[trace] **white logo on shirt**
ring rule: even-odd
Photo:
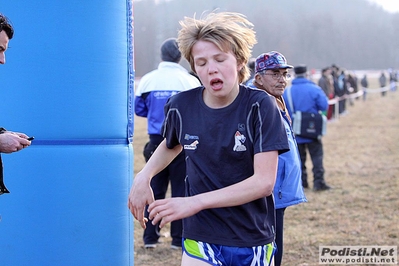
[[[199,143],[198,139],[197,141],[196,139],[195,141],[188,145],[184,145],[184,149],[187,150],[196,150],[197,146]]]
[[[246,139],[247,138],[238,131],[237,130],[234,137],[235,140],[235,144],[233,148],[233,151],[246,151],[246,146],[243,145]]]

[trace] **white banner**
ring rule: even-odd
[[[361,264],[397,264],[397,246],[319,246],[319,264]]]

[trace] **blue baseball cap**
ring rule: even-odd
[[[287,64],[287,61],[285,57],[280,53],[275,51],[271,51],[271,52],[261,54],[256,58],[255,69],[255,73],[257,73],[261,72],[265,70],[274,69],[282,69],[293,68],[293,66]]]

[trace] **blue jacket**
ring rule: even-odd
[[[305,202],[307,202],[303,189],[301,173],[301,162],[296,141],[289,118],[287,116],[286,112],[280,109],[280,111],[288,139],[290,151],[280,154],[278,160],[278,166],[275,185],[273,193],[275,202],[275,208],[278,209],[283,208]],[[256,88],[252,79],[247,83],[249,87]],[[282,109],[288,109],[285,103],[280,100],[276,100],[285,108]]]
[[[284,111],[280,111],[282,115],[284,124],[286,131],[289,144],[290,148],[290,151],[279,155],[278,164],[277,176],[275,185],[274,190],[275,208],[277,209],[284,208],[289,206],[298,204],[303,202],[307,202],[303,189],[302,185],[301,172],[301,162],[298,149],[293,131],[289,121]]]
[[[295,111],[307,112],[312,113],[319,113],[319,111],[326,111],[328,108],[328,99],[327,97],[321,88],[311,81],[303,77],[297,77],[292,81],[291,92],[292,101],[294,106]],[[297,136],[296,140],[298,144],[309,143],[315,140]],[[287,88],[283,95],[283,97],[286,103],[289,103],[287,95]],[[291,117],[294,111],[294,110],[291,110],[291,106],[288,104],[287,108]]]

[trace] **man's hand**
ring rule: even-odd
[[[26,134],[22,133],[7,131],[3,132],[5,133],[0,134],[0,152],[5,153],[10,153],[19,151],[26,147],[30,146],[32,142],[27,140],[28,136]]]

